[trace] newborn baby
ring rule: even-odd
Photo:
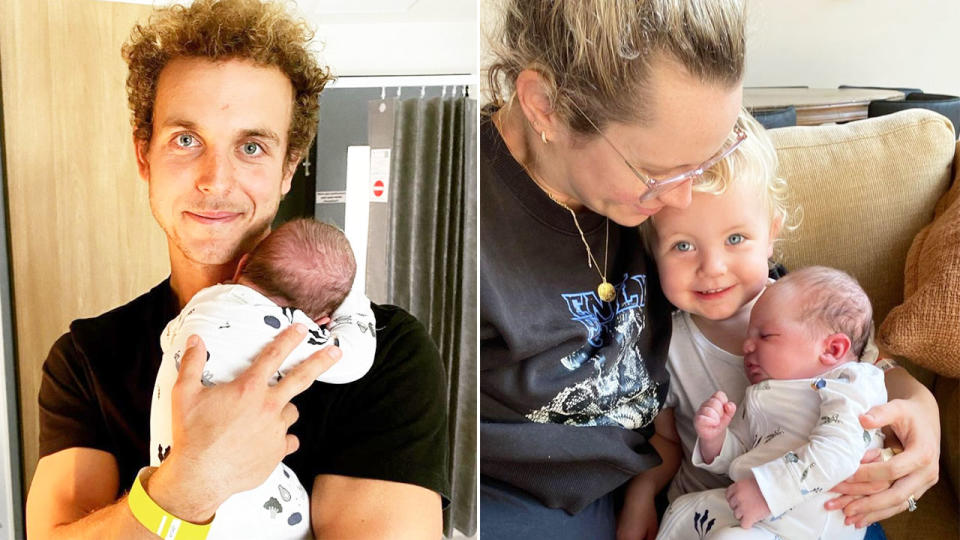
[[[768,287],[753,306],[744,351],[744,368],[751,383],[739,408],[718,391],[700,407],[693,420],[698,436],[692,457],[694,464],[716,473],[728,474],[735,483],[728,488],[691,493],[677,498],[667,510],[658,538],[804,538],[863,539],[865,530],[845,525],[842,511],[825,511],[823,504],[835,496],[826,492],[855,472],[866,450],[882,446],[881,432],[863,430],[858,418],[873,406],[887,402],[882,370],[857,360],[868,339],[873,314],[868,297],[854,279],[841,271],[822,267],[808,267],[789,274]]]
[[[233,283],[215,285],[199,291],[167,327],[160,338],[163,355],[155,385],[151,415],[151,465],[157,466],[168,456],[172,445],[171,418],[171,392],[189,336],[200,335],[208,354],[201,382],[207,386],[231,381],[246,369],[261,350],[289,325],[302,322],[309,330],[305,339],[286,359],[270,381],[272,385],[311,354],[333,343],[343,349],[343,358],[318,377],[317,381],[341,385],[361,378],[371,367],[376,347],[375,323],[369,300],[360,292],[350,293],[357,265],[345,235],[336,227],[310,219],[301,219],[282,224],[239,261]],[[295,539],[311,538],[308,494],[293,472],[281,462],[261,486],[229,497],[218,509],[207,539],[246,538]]]

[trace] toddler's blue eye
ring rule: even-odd
[[[745,239],[743,235],[739,233],[733,233],[728,238],[728,243],[732,245],[736,245],[742,243]]]
[[[252,142],[248,142],[243,145],[242,149],[245,155],[252,156],[258,154],[260,150],[260,146],[257,144]]]
[[[675,244],[675,250],[682,252],[686,252],[690,251],[694,248],[690,242],[682,241]]]
[[[192,146],[195,140],[193,136],[189,134],[180,134],[177,138],[177,144],[182,147],[188,147]]]

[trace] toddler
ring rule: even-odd
[[[357,380],[371,368],[376,346],[374,317],[368,299],[361,293],[350,293],[356,269],[353,253],[344,234],[336,227],[310,219],[301,219],[282,224],[239,261],[233,283],[215,285],[199,291],[167,327],[160,338],[163,355],[156,381],[151,412],[151,465],[159,465],[169,454],[172,443],[170,397],[188,337],[195,334],[203,339],[208,354],[201,382],[208,386],[230,381],[244,371],[264,346],[291,324],[302,323],[309,329],[306,338],[286,359],[270,381],[272,385],[311,354],[333,343],[343,349],[342,359],[317,378],[318,382],[342,384]],[[308,494],[292,470],[281,463],[261,486],[229,497],[218,509],[207,539],[237,538],[310,539]]]

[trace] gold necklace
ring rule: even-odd
[[[605,217],[606,221],[606,227],[603,272],[600,271],[600,266],[593,255],[584,233],[572,208],[561,201],[537,179],[530,169],[524,167],[527,171],[529,176],[540,189],[546,193],[551,200],[563,208],[570,212],[576,227],[580,235],[588,256],[588,267],[592,268],[595,266],[600,277],[601,281],[596,290],[598,297],[605,302],[610,302],[614,300],[616,296],[616,291],[612,284],[608,282],[606,277],[607,269],[607,260],[609,237],[609,217]]]

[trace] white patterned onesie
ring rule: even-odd
[[[351,292],[332,316],[327,329],[320,327],[300,310],[280,307],[258,292],[243,285],[223,284],[206,288],[197,293],[174,320],[168,324],[161,336],[163,354],[154,389],[151,411],[150,440],[151,465],[158,466],[168,454],[172,443],[170,397],[187,339],[195,334],[202,338],[207,350],[207,359],[201,382],[208,386],[231,381],[248,367],[259,352],[283,330],[297,321],[307,326],[308,334],[302,343],[288,356],[270,382],[274,384],[285,374],[312,354],[330,344],[337,344],[343,351],[342,359],[318,377],[317,381],[334,384],[349,383],[362,377],[371,367],[376,349],[375,320],[368,299],[361,293]],[[298,539],[311,538],[308,494],[292,470],[281,462],[261,486],[231,496],[218,509],[207,540],[247,538],[266,539]]]
[[[755,476],[772,515],[749,529],[741,529],[725,498],[725,488],[685,494],[673,500],[664,517],[657,539],[742,538],[820,539],[827,540],[862,539],[866,530],[844,525],[842,511],[825,511],[823,504],[837,495],[827,492],[855,472],[864,453],[869,449],[883,446],[880,430],[864,431],[858,417],[872,407],[887,402],[883,371],[869,364],[850,362],[839,366],[814,379],[786,380],[768,380],[748,387],[743,402],[727,430],[720,455],[708,466],[702,462],[698,442],[692,453],[694,464],[716,473],[727,473],[734,482]]]

